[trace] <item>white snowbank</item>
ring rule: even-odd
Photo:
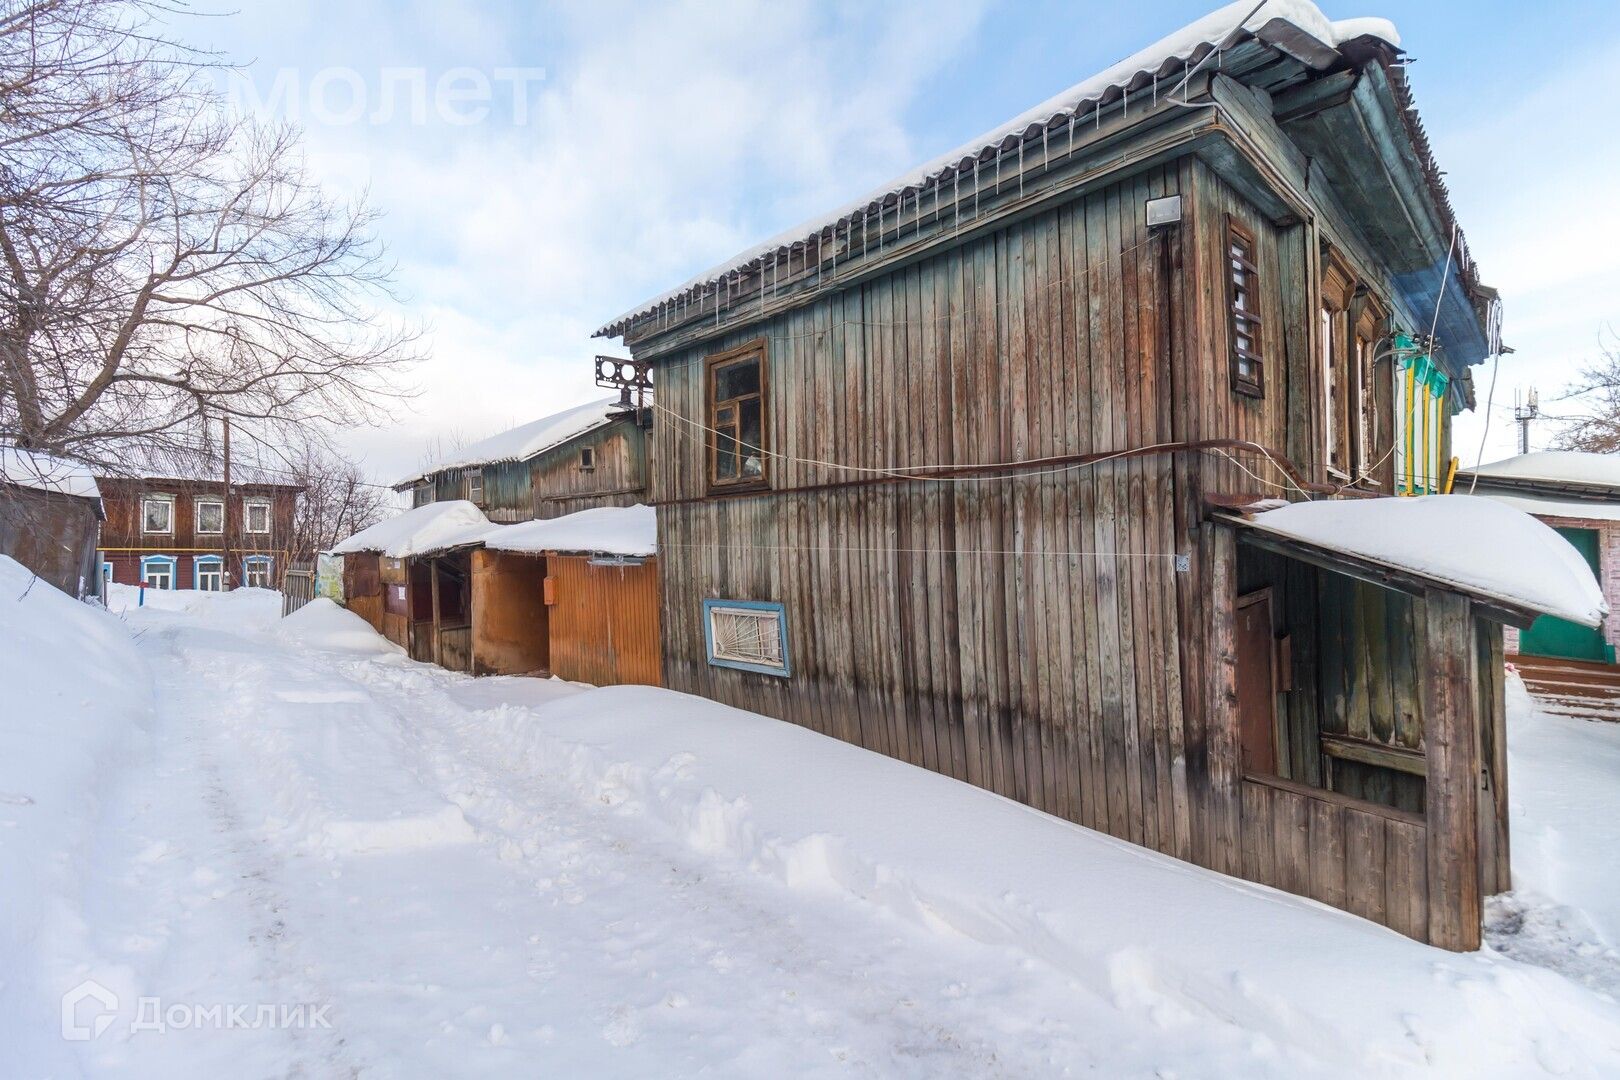
[[[9,1076],[80,1075],[80,1066],[62,1037],[58,1001],[84,974],[65,958],[94,955],[94,928],[87,923],[85,893],[97,823],[107,791],[142,748],[153,699],[151,673],[120,620],[98,607],[83,603],[32,579],[32,574],[8,557],[0,556],[0,831],[0,1071]]]
[[[805,221],[698,274],[682,284],[625,312],[598,330],[595,336],[607,336],[613,328],[693,289],[746,267],[764,255],[798,244],[849,217],[902,192],[923,187],[926,182],[993,147],[1061,117],[1081,112],[1116,87],[1127,86],[1137,74],[1156,72],[1171,61],[1183,62],[1202,48],[1220,45],[1239,30],[1255,31],[1277,19],[1286,22],[1325,45],[1334,46],[1359,37],[1372,36],[1398,46],[1401,39],[1393,23],[1381,18],[1355,18],[1336,22],[1328,19],[1311,0],[1272,0],[1259,7],[1254,0],[1239,0],[1216,10],[989,131],[830,212]]]
[[[482,440],[446,456],[408,478],[400,480],[395,487],[412,485],[435,473],[448,469],[473,467],[529,459],[609,423],[624,411],[616,396],[577,406],[524,424]]]
[[[377,633],[373,627],[355,613],[339,606],[329,598],[315,598],[301,608],[282,619],[275,629],[276,636],[285,642],[310,648],[381,655],[390,654],[403,654],[404,650]]]
[[[1539,480],[1554,483],[1573,483],[1609,486],[1620,490],[1620,455],[1570,451],[1537,451],[1482,465],[1466,472],[1484,479],[1495,477],[1520,480]]]
[[[1256,529],[1461,587],[1503,602],[1596,628],[1608,610],[1602,591],[1581,555],[1553,529],[1526,514],[1483,496],[1436,495],[1419,497],[1313,501],[1295,503],[1254,516],[1250,524]]]
[[[576,552],[631,556],[650,556],[656,554],[657,535],[655,510],[649,506],[637,504],[629,507],[597,507],[552,519],[531,521],[504,527],[486,537],[485,546],[495,550],[530,553],[553,552]]]
[[[376,552],[392,558],[405,558],[478,543],[492,530],[499,527],[490,522],[476,505],[466,499],[432,503],[414,508],[356,533],[333,548],[333,554]]]
[[[540,708],[537,723],[515,710],[488,712],[488,736],[538,775],[567,775],[586,799],[600,800],[635,818],[651,817],[695,849],[744,864],[794,889],[859,899],[948,939],[963,938],[1017,950],[1126,1010],[1156,1016],[1171,1040],[1188,1026],[1231,1025],[1313,1063],[1305,1072],[1359,1075],[1416,1072],[1480,1076],[1611,1075],[1620,1068],[1620,1009],[1558,975],[1488,954],[1447,954],[1322,905],[1221,875],[1115,840],[953,780],[794,726],[685,695],[645,687],[613,687],[567,697]]]
[[[79,497],[100,499],[100,492],[94,477],[83,464],[41,453],[10,447],[0,446],[0,481],[22,487]]]

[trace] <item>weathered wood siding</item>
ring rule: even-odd
[[[531,513],[535,519],[547,519],[598,506],[627,506],[647,501],[647,431],[628,418],[602,427],[534,459],[530,464],[532,497]],[[594,450],[594,467],[588,470],[580,466],[582,448]]]
[[[548,609],[543,599],[546,561],[543,557],[480,549],[471,552],[472,671],[476,674],[537,674],[549,670],[549,638]]]
[[[1228,390],[1224,295],[1217,297],[1222,237],[1196,223],[1220,208],[1220,185],[1191,158],[1097,192],[790,313],[669,357],[657,369],[660,403],[687,418],[703,418],[701,367],[704,355],[763,336],[769,349],[768,420],[772,449],[797,460],[773,462],[769,495],[704,501],[703,442],[677,420],[659,422],[653,478],[664,570],[665,677],[670,686],[778,716],[957,777],[1141,844],[1238,873],[1237,784],[1225,781],[1223,825],[1212,822],[1206,719],[1214,689],[1206,683],[1210,527],[1199,524],[1206,473],[1240,475],[1213,455],[1158,456],[955,483],[856,483],[864,474],[808,464],[812,458],[870,470],[922,464],[966,465],[1095,452],[1222,435],[1281,444],[1287,418],[1279,395],[1244,400]],[[714,668],[706,660],[700,601],[707,597],[774,600],[786,604],[792,679]],[[1269,325],[1282,326],[1278,238],[1256,219]],[[1142,222],[1147,198],[1187,193],[1188,227],[1150,238]],[[1175,573],[1174,554],[1193,554],[1191,573]],[[1287,360],[1272,363],[1281,387]]]
[[[0,553],[10,557],[47,582],[72,596],[101,595],[101,568],[97,557],[98,521],[95,500],[11,485],[0,484]]]

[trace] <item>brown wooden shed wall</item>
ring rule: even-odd
[[[472,669],[475,674],[534,674],[549,670],[549,619],[544,597],[545,558],[537,556],[478,549],[471,553],[472,591]]]

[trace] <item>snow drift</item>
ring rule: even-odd
[[[0,556],[0,689],[4,702],[0,734],[0,917],[0,1071],[10,1076],[65,1075],[78,1071],[62,1037],[58,1003],[63,993],[83,979],[84,971],[65,958],[93,956],[92,931],[83,913],[84,891],[104,792],[144,746],[144,726],[153,704],[151,674],[121,621],[101,608],[75,600],[39,580],[9,557]]]

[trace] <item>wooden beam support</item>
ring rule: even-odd
[[[428,565],[429,569],[432,618],[431,624],[432,642],[431,655],[435,664],[442,664],[441,651],[441,620],[438,558],[429,558]]]
[[[1428,779],[1426,793],[1428,894],[1429,900],[1428,936],[1431,944],[1454,951],[1478,950],[1481,942],[1481,890],[1478,824],[1480,776],[1477,681],[1478,670],[1474,618],[1468,599],[1453,593],[1431,589],[1425,597],[1420,649],[1419,691],[1422,704]]]

